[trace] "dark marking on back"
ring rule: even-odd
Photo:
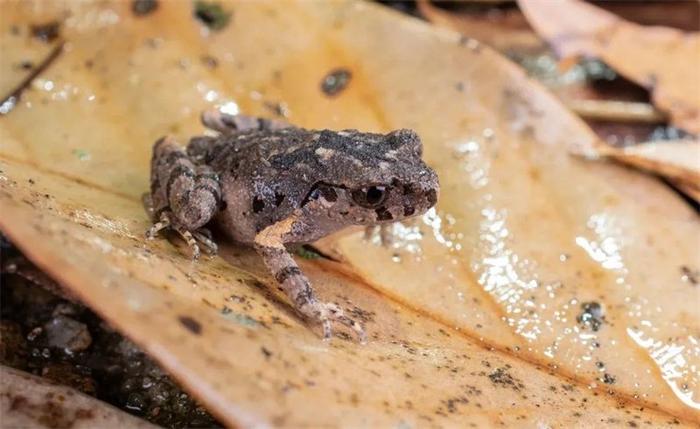
[[[262,211],[265,207],[265,204],[263,199],[258,196],[254,196],[252,204],[252,208],[254,213],[258,213]]]
[[[285,198],[285,195],[280,193],[275,192],[275,204],[278,208],[281,205]]]

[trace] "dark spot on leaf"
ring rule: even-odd
[[[682,280],[688,282],[693,286],[697,286],[700,279],[700,270],[694,270],[687,266],[683,264],[680,268],[682,275]]]
[[[202,328],[201,324],[196,320],[189,316],[182,315],[177,318],[183,326],[191,332],[196,335],[201,334]]]
[[[57,21],[52,21],[50,22],[31,26],[31,32],[32,36],[46,43],[52,42],[54,40],[59,37],[60,29],[60,23]]]
[[[214,57],[210,55],[203,55],[200,59],[205,66],[211,69],[213,69],[217,68],[219,64],[218,60]]]
[[[603,382],[610,385],[615,384],[616,380],[616,377],[607,373],[605,373],[602,379]]]
[[[259,196],[255,196],[252,203],[253,212],[255,213],[259,213],[260,212],[264,209],[265,205],[264,201]]]
[[[203,23],[210,29],[214,31],[219,31],[225,28],[229,23],[231,16],[231,12],[227,11],[217,2],[195,1],[194,16]]]
[[[321,89],[327,96],[335,96],[344,90],[349,83],[352,77],[352,73],[347,69],[343,68],[339,68],[331,71],[324,77],[321,83]]]
[[[510,388],[516,391],[518,391],[526,386],[519,380],[513,377],[508,371],[508,367],[500,367],[495,370],[488,375],[488,377],[493,384],[501,387]]]
[[[272,356],[272,352],[263,346],[261,347],[261,351],[265,358],[268,359]]]
[[[23,61],[19,64],[19,68],[23,70],[31,70],[34,66],[32,62],[30,61]]]
[[[605,321],[605,318],[602,307],[598,302],[584,302],[581,305],[582,312],[577,316],[577,322],[584,326],[589,326],[594,332],[598,331]]]
[[[134,15],[139,16],[144,16],[149,14],[155,11],[158,7],[158,0],[133,0],[131,6],[132,11]]]

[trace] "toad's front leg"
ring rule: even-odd
[[[216,253],[216,246],[207,230],[203,226],[208,223],[218,210],[221,196],[220,187],[216,174],[206,165],[196,165],[172,138],[166,137],[154,144],[151,168],[151,192],[149,200],[152,207],[154,224],[147,233],[148,238],[153,238],[160,230],[168,228],[172,229],[182,236],[191,248],[195,259],[199,256],[199,248],[202,244],[209,253]]]
[[[337,304],[318,301],[308,280],[301,271],[298,265],[284,246],[284,239],[292,230],[297,219],[293,216],[285,220],[276,223],[266,228],[257,235],[255,241],[256,249],[263,259],[266,266],[299,312],[316,322],[322,324],[325,339],[329,339],[332,333],[331,322],[338,322],[352,329],[358,336],[362,343],[366,340],[363,326],[356,321],[344,315],[342,310]]]

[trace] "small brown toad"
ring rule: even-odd
[[[146,234],[152,239],[161,229],[172,228],[188,242],[196,259],[201,247],[214,254],[217,247],[205,226],[213,221],[234,240],[253,245],[276,280],[299,312],[313,321],[322,324],[325,338],[331,336],[331,322],[337,322],[352,328],[364,341],[364,327],[345,315],[336,304],[318,301],[310,284],[287,249],[286,245],[309,243],[350,225],[380,225],[423,214],[437,202],[439,188],[437,175],[421,160],[422,148],[420,139],[414,131],[403,129],[384,134],[365,133],[354,130],[306,130],[278,121],[212,111],[202,114],[203,125],[219,133],[215,136],[197,136],[192,138],[184,151],[171,137],[163,137],[154,144],[151,168],[151,191],[148,203],[155,223]]]

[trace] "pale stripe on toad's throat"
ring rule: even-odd
[[[291,231],[293,225],[298,219],[298,215],[295,214],[285,219],[275,223],[267,227],[255,236],[255,244],[264,247],[268,247],[280,249],[284,249],[284,246],[280,238]]]

